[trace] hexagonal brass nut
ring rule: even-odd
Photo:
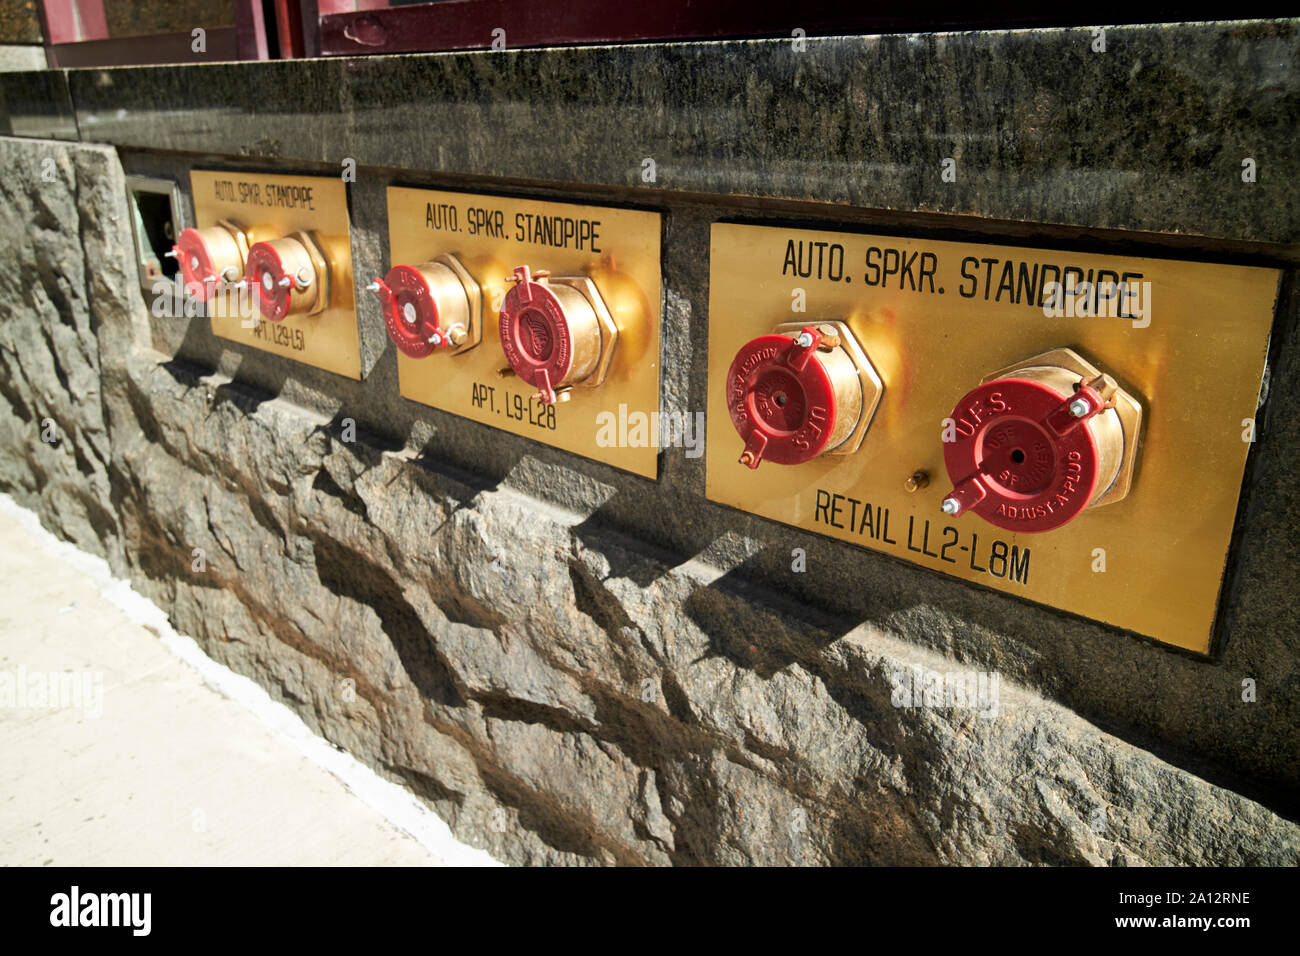
[[[465,339],[458,345],[453,345],[445,351],[453,355],[464,353],[481,343],[485,319],[484,310],[485,297],[482,288],[455,254],[441,254],[428,261],[443,265],[450,269],[460,281],[469,302],[468,320]]]
[[[241,273],[246,266],[249,253],[252,244],[245,228],[235,220],[223,219],[218,221],[217,226],[226,230],[233,238],[238,248],[240,255]]]
[[[329,305],[331,291],[331,272],[328,259],[323,249],[312,233],[305,231],[296,231],[285,237],[295,239],[303,245],[312,261],[316,276],[316,294],[311,307],[307,312],[309,316],[321,314]]]
[[[616,348],[618,339],[618,328],[611,313],[593,280],[585,276],[551,276],[546,279],[551,284],[565,285],[579,292],[591,305],[599,326],[601,335],[600,353],[595,369],[585,378],[566,387],[596,387],[603,384],[608,374]]]
[[[1141,435],[1143,408],[1138,399],[1120,385],[1113,395],[1114,408],[1121,425],[1124,448],[1119,468],[1112,483],[1089,507],[1097,507],[1122,500],[1130,491],[1136,470],[1137,453]],[[1062,347],[1042,353],[986,376],[981,380],[981,384],[1000,378],[1012,377],[1015,373],[1026,369],[1046,366],[1062,368],[1077,374],[1085,381],[1100,375],[1106,375],[1114,381],[1114,377],[1106,373],[1071,349]]]
[[[833,329],[839,340],[835,348],[845,351],[857,371],[862,390],[862,405],[858,421],[853,430],[840,445],[825,453],[838,455],[855,453],[862,445],[884,391],[883,382],[847,323],[836,320],[783,323],[772,330],[777,334],[797,334],[811,324],[820,330]]]

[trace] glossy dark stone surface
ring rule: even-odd
[[[65,70],[43,70],[39,71],[0,73],[0,131],[7,135],[40,138],[74,140],[79,137]]]
[[[1300,21],[1112,27],[1099,53],[1091,29],[814,39],[799,53],[789,41],[722,42],[70,71],[69,80],[83,139],[129,147],[335,163],[348,156],[365,165],[498,179],[802,200],[875,208],[1284,243],[1300,239],[1300,160],[1294,147],[1300,122]],[[1242,161],[1256,161],[1257,182],[1242,183]],[[956,182],[942,179],[944,159],[955,159]],[[655,182],[642,181],[646,159],[655,162]]]

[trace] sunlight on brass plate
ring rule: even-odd
[[[765,517],[870,548],[951,575],[1204,654],[1210,651],[1221,585],[1250,442],[1242,439],[1257,410],[1280,276],[1272,269],[734,224],[714,224],[711,241],[706,466],[707,498]],[[1068,348],[1108,372],[1143,405],[1133,486],[1126,498],[1090,508],[1059,529],[1036,534],[1004,532],[971,513],[950,519],[939,507],[949,487],[940,432],[958,400],[995,372],[1056,348]],[[860,449],[848,455],[823,455],[799,465],[764,464],[753,471],[737,461],[744,448],[728,414],[724,384],[730,363],[743,344],[785,322],[847,321],[883,381],[882,398]],[[1135,291],[1150,282],[1145,318],[1134,301],[1123,305],[1127,315],[1047,317],[1040,303],[1044,278],[1075,283],[1090,275]],[[806,312],[796,312],[798,289],[806,296]]]
[[[661,219],[657,213],[618,208],[537,201],[489,195],[389,187],[390,266],[417,266],[444,256],[472,279],[471,306],[481,298],[482,326],[476,345],[458,350],[438,350],[419,358],[397,351],[401,396],[651,478],[657,476],[658,450],[652,430],[634,427],[656,419],[659,411],[661,295],[660,261]],[[551,273],[553,284],[569,276],[574,290],[593,282],[603,303],[601,317],[608,335],[608,316],[617,328],[614,349],[604,351],[586,385],[572,387],[559,403],[546,405],[533,396],[539,391],[509,372],[497,322],[512,271],[523,265]]]
[[[320,274],[314,277],[327,301],[310,313],[290,314],[278,323],[241,314],[236,306],[239,297],[232,292],[209,306],[208,313],[214,335],[354,379],[362,377],[353,281],[346,187],[341,178],[286,175],[244,171],[192,170],[191,178],[198,229],[234,222],[246,232],[247,243],[281,240],[301,233],[310,245],[302,262],[314,261]],[[250,313],[259,316],[255,299]],[[318,268],[323,258],[325,270]]]

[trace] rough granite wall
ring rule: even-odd
[[[1290,864],[1300,863],[1300,826],[1263,805],[1100,729],[1038,688],[1003,679],[999,716],[891,705],[891,672],[916,666],[943,671],[975,666],[941,629],[922,638],[816,611],[729,572],[759,545],[737,530],[697,554],[673,554],[588,520],[600,483],[556,453],[522,458],[502,480],[460,468],[424,450],[427,429],[402,442],[364,431],[343,443],[333,416],[157,350],[132,263],[122,168],[112,148],[0,138],[0,229],[0,489],[37,511],[48,528],[107,559],[218,660],[258,680],[329,740],[419,793],[469,842],[513,863],[826,863]],[[534,496],[537,472],[565,470],[568,502]],[[1189,669],[1222,666],[1145,648]],[[1295,755],[1271,758],[1284,779]],[[55,423],[58,441],[41,440],[46,418]],[[1231,691],[1235,672],[1215,677]]]

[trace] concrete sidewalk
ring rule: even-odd
[[[290,713],[250,683],[202,656],[187,638],[159,639],[106,597],[107,565],[53,541],[5,496],[0,496],[0,753],[5,775],[0,795],[0,865],[432,865],[491,862],[485,854],[461,845],[415,798],[314,737]],[[184,652],[203,674],[175,654],[178,640],[193,648]],[[235,688],[236,701],[212,685]],[[365,802],[349,786],[372,797]],[[394,819],[412,823],[400,830]]]

